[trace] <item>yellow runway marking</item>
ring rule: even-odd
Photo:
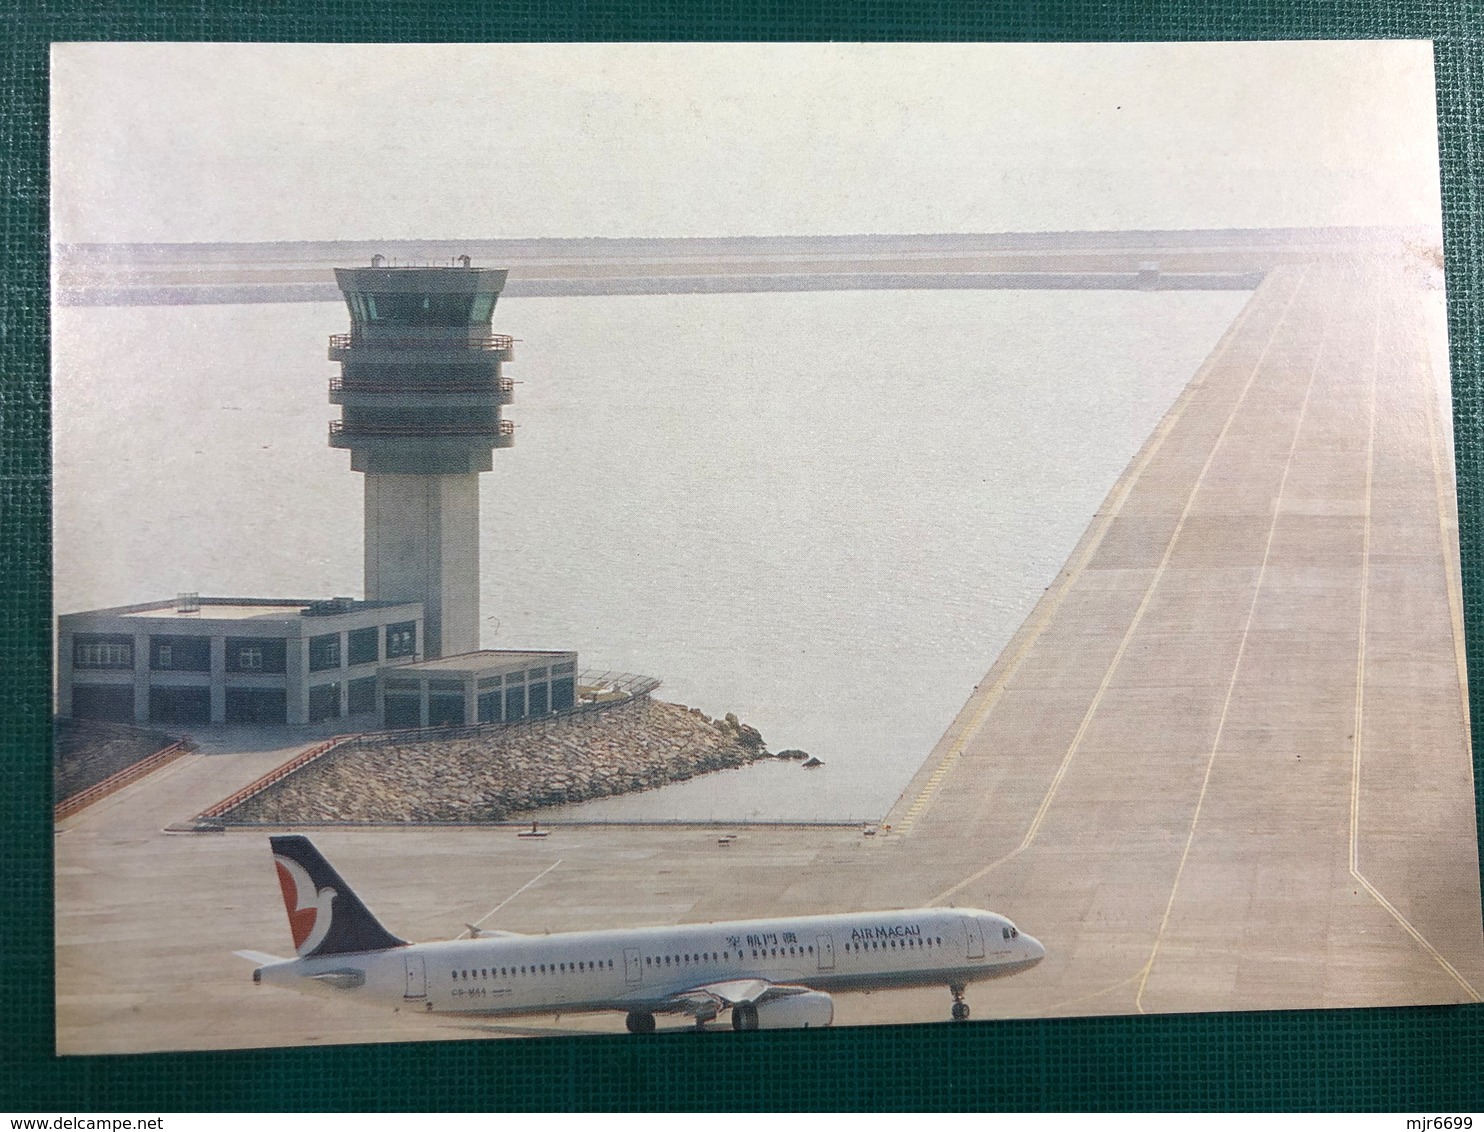
[[[1003,693],[1010,679],[1100,547],[1103,538],[1146,468],[1183,415],[1196,391],[1245,326],[1254,304],[1250,301],[1242,310],[1161,422],[1129,472],[1122,477],[1099,514],[1093,537],[1086,542],[1074,565],[1059,576],[1053,598],[1037,611],[1021,643],[1006,665],[1001,675],[983,695],[979,707],[960,730],[959,734],[894,830],[897,835],[906,836],[917,819],[926,809],[944,780]]]
[[[1139,626],[1164,574],[1202,485],[1266,358],[1283,325],[1307,274],[1307,268],[1294,287],[1237,398],[1198,475],[1153,577],[1083,718],[1022,841],[1016,848],[941,892],[930,901],[930,905],[942,902],[1026,850],[1033,842],[1096,714],[1133,636]]]
[[[1316,348],[1303,401],[1300,407],[1284,469],[1273,505],[1273,514],[1258,575],[1217,726],[1191,823],[1164,912],[1149,957],[1141,971],[1135,1006],[1139,1013],[1145,1013],[1142,998],[1162,944],[1178,893],[1203,808],[1236,684],[1240,673],[1252,624],[1265,577],[1277,526],[1282,513],[1284,495],[1320,364],[1329,335],[1327,323]]]
[[[1482,1001],[1480,994],[1441,953],[1359,870],[1360,791],[1363,739],[1367,616],[1369,581],[1376,411],[1376,387],[1379,364],[1380,320],[1378,316],[1370,388],[1370,414],[1365,491],[1365,525],[1363,534],[1354,727],[1350,805],[1349,871],[1352,876],[1416,943],[1424,949],[1463,989],[1474,1002]],[[1432,445],[1434,473],[1439,492],[1440,518],[1442,510],[1441,482],[1432,414],[1427,414]],[[1446,574],[1452,575],[1447,568],[1447,532],[1445,523],[1443,544]],[[1452,579],[1449,575],[1445,580],[1452,606]],[[1455,644],[1461,638],[1454,620]]]
[[[1469,745],[1471,733],[1466,644],[1461,601],[1462,589],[1457,530],[1457,500],[1456,485],[1451,484],[1451,466],[1446,478],[1441,459],[1436,415],[1444,409],[1436,397],[1430,397],[1426,417],[1445,572],[1445,589],[1447,594],[1453,631],[1465,744]],[[1471,790],[1474,786],[1473,761],[1470,745],[1465,761],[1469,772]]]

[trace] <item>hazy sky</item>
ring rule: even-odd
[[[60,241],[179,241],[431,237],[660,236],[1439,223],[1432,53],[1428,43],[1342,43],[1114,45],[352,45],[60,44],[53,51],[55,238]]]

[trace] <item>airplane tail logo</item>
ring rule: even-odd
[[[328,933],[332,922],[332,903],[338,894],[334,888],[316,889],[305,868],[292,858],[275,854],[274,861],[284,900],[294,944],[298,955],[304,957],[314,953]]]
[[[378,950],[406,945],[404,941],[389,933],[366,908],[309,840],[301,836],[275,836],[270,839],[277,874],[297,955],[301,958]]]

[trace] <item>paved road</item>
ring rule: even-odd
[[[749,830],[727,847],[707,828],[561,829],[537,843],[494,829],[334,831],[315,838],[386,924],[411,939],[446,937],[508,898],[499,926],[534,931],[943,903],[989,907],[1011,915],[1048,945],[1048,960],[1029,973],[969,991],[976,1017],[1475,1001],[1484,982],[1452,480],[1414,282],[1384,261],[1276,267],[1122,478],[1057,581],[998,660],[873,839],[851,830]],[[161,833],[299,750],[258,737],[245,752],[192,755],[60,825],[57,837],[59,1049],[74,1052],[440,1038],[621,1029],[619,1017],[484,1026],[380,1013],[252,986],[234,948],[284,951],[288,935],[262,834],[184,836]],[[839,1024],[946,1019],[948,993],[930,990],[840,997]]]

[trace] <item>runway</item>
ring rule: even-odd
[[[851,829],[746,829],[727,847],[710,827],[557,828],[545,841],[518,840],[510,829],[386,829],[314,833],[325,853],[388,926],[410,940],[449,937],[522,888],[490,926],[535,932],[947,903],[1002,911],[1047,944],[1048,958],[1032,972],[969,990],[975,1018],[1465,1002],[1484,994],[1484,958],[1452,472],[1416,280],[1391,256],[1368,253],[1277,264],[1120,480],[1061,574],[985,677],[873,838]],[[373,1011],[253,986],[237,948],[285,952],[288,936],[263,834],[171,835],[162,833],[308,745],[226,753],[241,737],[225,737],[57,826],[58,1051],[68,1053],[621,1030],[620,1016],[482,1026]],[[836,1024],[946,1020],[947,989],[839,997]]]

